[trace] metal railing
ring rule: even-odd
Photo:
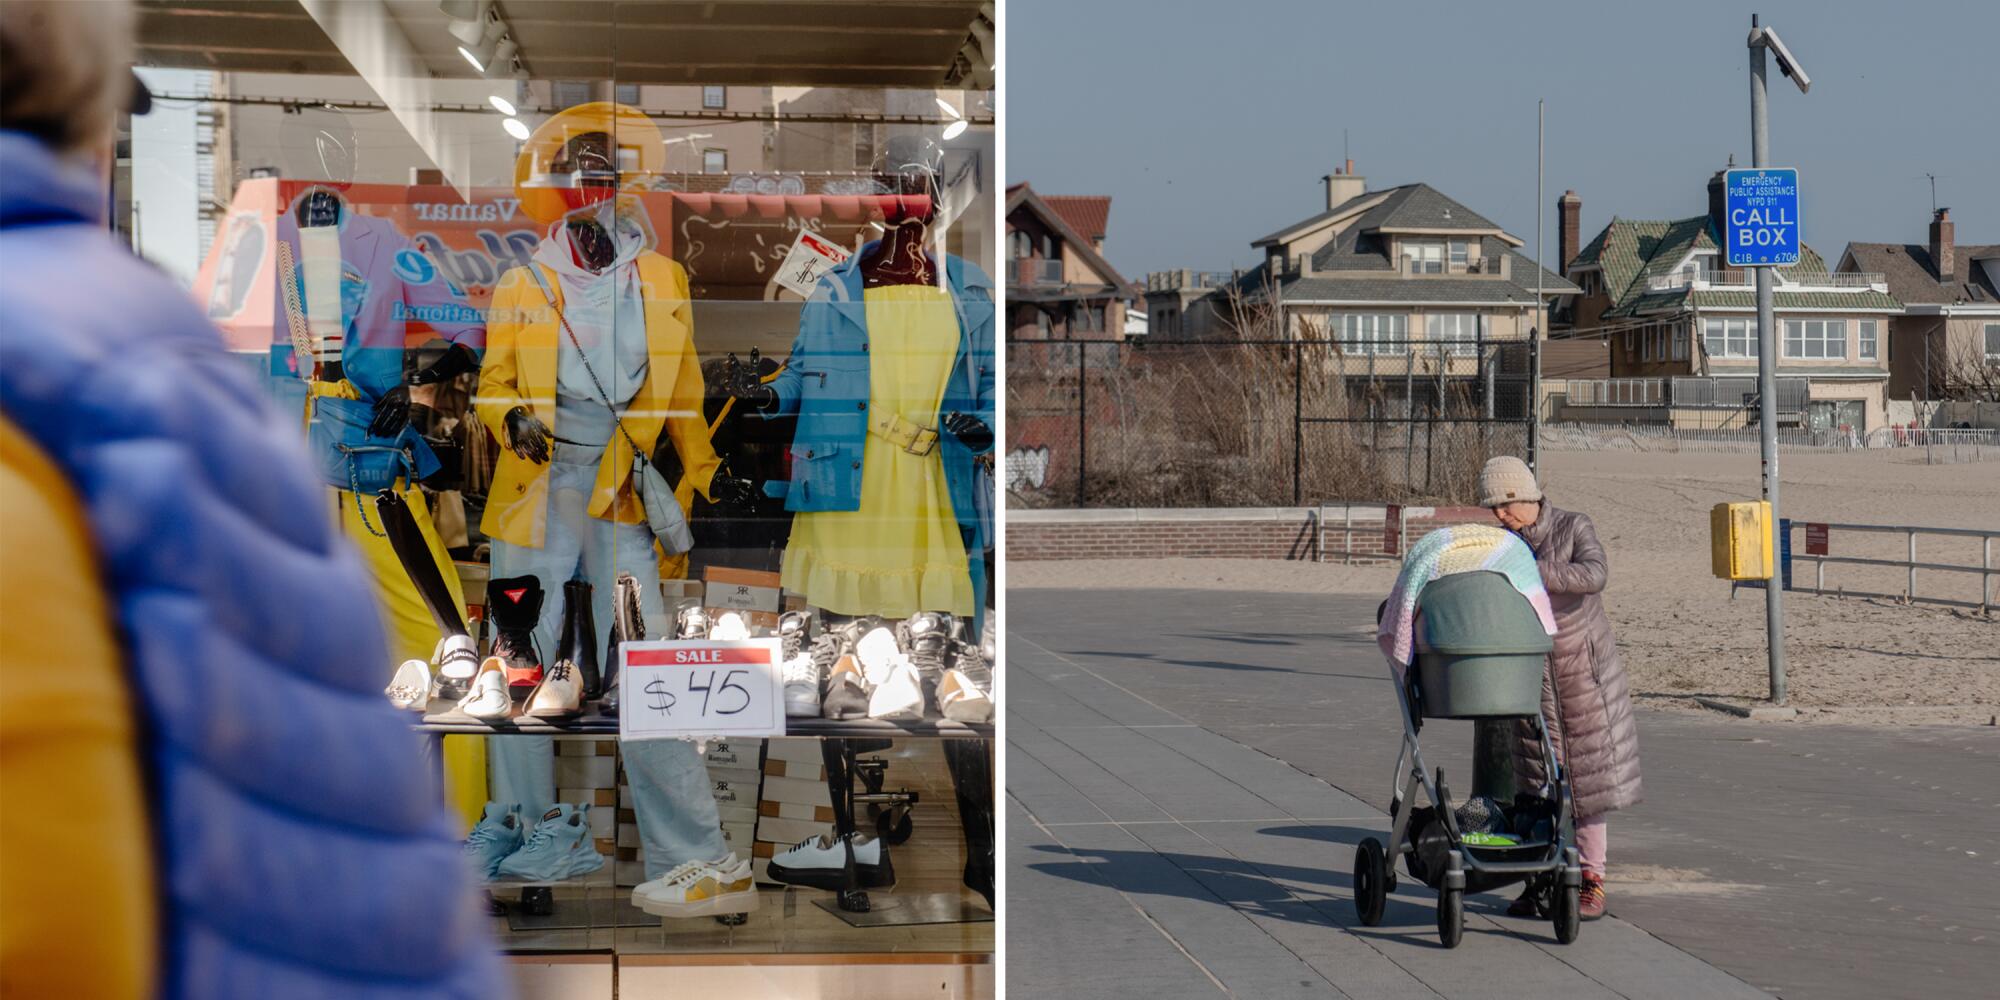
[[[1667,404],[1668,396],[1663,380],[1659,378],[1614,378],[1588,380],[1572,379],[1568,381],[1566,398],[1569,405],[1586,406],[1661,406]]]
[[[1965,529],[1813,522],[1784,518],[1784,575],[1786,589],[1797,589],[1792,582],[1791,561],[1806,559],[1815,561],[1814,592],[1821,595],[1827,591],[1825,575],[1827,563],[1902,569],[1906,572],[1906,585],[1902,595],[1837,588],[1842,595],[1883,598],[1970,607],[1987,613],[2000,602],[2000,589],[1996,589],[1996,581],[2000,581],[2000,563],[1995,563],[1995,540],[2000,538],[2000,529]],[[1827,535],[1827,549],[1831,550],[1834,531],[1906,536],[1906,559],[1890,559],[1805,553],[1790,543],[1794,530],[1822,529]],[[1981,539],[1982,558],[1979,566],[1918,560],[1917,539],[1919,535]],[[1918,593],[1918,571],[1973,574],[1980,576],[1980,600],[1976,602],[1941,596],[1926,596]]]
[[[1778,272],[1776,288],[1786,291],[1886,289],[1886,276],[1879,273],[1798,273]],[[1694,272],[1679,270],[1649,277],[1647,287],[1650,292],[1672,291],[1688,288],[1754,288],[1754,274],[1748,271],[1732,273],[1713,270]]]

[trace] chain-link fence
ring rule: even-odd
[[[1375,340],[1355,345],[1315,341],[1142,344],[1100,341],[1012,341],[1008,344],[1006,477],[1011,505],[1019,507],[1181,507],[1274,506],[1343,500],[1470,503],[1479,467],[1494,454],[1524,454],[1528,444],[1530,355],[1525,342]]]

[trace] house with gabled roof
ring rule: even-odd
[[[1006,209],[1008,260],[1006,283],[1007,335],[1019,339],[1123,339],[1129,302],[1136,297],[1134,290],[1103,255],[1111,200],[1108,196],[1042,196],[1024,182],[1008,187]]]
[[[1576,248],[1582,200],[1572,190],[1557,201],[1564,276],[1582,289],[1571,309],[1557,317],[1556,337],[1605,339],[1609,347],[1610,381],[1570,383],[1565,417],[1670,422],[1680,426],[1720,430],[1755,422],[1758,358],[1754,271],[1726,265],[1717,242],[1724,209],[1723,173],[1717,172],[1708,184],[1709,212],[1673,220],[1614,219],[1586,245]],[[1798,265],[1774,269],[1779,424],[1860,434],[1886,425],[1889,321],[1903,311],[1880,273],[1832,273],[1822,256],[1803,245]]]
[[[1889,293],[1902,303],[1904,312],[1890,321],[1888,391],[1893,402],[1914,411],[1913,400],[2000,400],[2000,245],[1957,244],[1949,207],[1935,210],[1927,244],[1850,243],[1839,264],[1840,273],[1879,273],[1885,277]]]

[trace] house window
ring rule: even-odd
[[[1431,314],[1426,317],[1426,337],[1435,345],[1434,350],[1440,354],[1448,353],[1459,356],[1472,356],[1477,352],[1478,324],[1479,317],[1475,314]]]
[[[1857,358],[1865,360],[1879,360],[1878,320],[1858,320],[1857,333]]]
[[[1048,339],[1052,333],[1052,328],[1049,315],[1045,312],[1038,309],[1036,313],[1036,323],[1037,331],[1041,338]]]
[[[1441,243],[1419,242],[1404,242],[1403,247],[1404,256],[1409,262],[1409,272],[1417,274],[1443,274],[1444,247]]]
[[[1987,324],[1984,328],[1984,355],[1987,362],[1994,363],[2000,363],[2000,324]]]
[[[1782,353],[1783,357],[1810,359],[1844,359],[1846,355],[1846,329],[1844,320],[1786,320],[1784,328],[1784,344]]]
[[[1015,230],[1009,234],[1010,240],[1010,253],[1012,257],[1018,259],[1031,257],[1033,253],[1033,244],[1031,235],[1023,230]]]
[[[565,108],[590,102],[592,98],[591,93],[591,84],[587,81],[554,81],[551,85],[552,100],[556,106]]]
[[[1449,263],[1452,271],[1459,272],[1466,270],[1469,259],[1469,244],[1463,241],[1452,241],[1449,245]]]
[[[704,109],[724,109],[727,105],[727,88],[723,86],[703,86],[702,91],[702,105]]]
[[[1402,314],[1341,314],[1332,317],[1332,326],[1338,330],[1343,351],[1355,354],[1398,355],[1406,352],[1407,316]]]
[[[1750,321],[1742,319],[1709,319],[1704,322],[1704,351],[1710,358],[1758,358],[1758,346],[1755,331]]]
[[[1676,324],[1671,330],[1669,335],[1671,339],[1672,360],[1679,361],[1687,361],[1689,354],[1688,347],[1689,333]]]
[[[727,151],[719,149],[704,149],[703,154],[703,173],[718,174],[727,173]]]
[[[635,107],[641,104],[640,86],[636,84],[619,84],[614,86],[614,98],[617,103]]]

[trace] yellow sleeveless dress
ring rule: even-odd
[[[804,595],[809,604],[837,614],[903,618],[922,610],[971,616],[975,610],[967,556],[951,501],[939,450],[918,457],[871,432],[865,439],[859,509],[854,511],[808,512],[796,514],[781,571],[783,588]],[[938,407],[958,351],[960,332],[949,291],[925,285],[873,287],[864,291],[870,358],[870,414],[893,411],[921,427],[938,429]]]

